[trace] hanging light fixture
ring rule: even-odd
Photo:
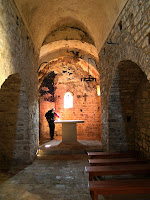
[[[89,59],[91,58],[88,58],[88,77],[81,78],[81,81],[91,82],[92,81],[96,81],[96,78],[93,78],[89,73]]]

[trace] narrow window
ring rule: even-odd
[[[150,45],[150,33],[148,33],[147,37],[146,35],[147,41],[147,45]]]
[[[122,21],[120,21],[118,25],[119,31],[123,30],[122,29]]]
[[[100,96],[100,85],[97,85],[97,96]]]
[[[68,93],[65,93],[64,98],[64,108],[73,108],[73,96],[70,92],[66,92]]]

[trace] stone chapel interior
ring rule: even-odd
[[[44,114],[53,107],[60,116],[60,120],[83,120],[84,123],[77,124],[77,140],[100,141],[104,151],[120,151],[137,150],[147,157],[150,157],[150,41],[150,11],[149,13],[150,2],[146,0],[86,0],[82,1],[78,0],[63,0],[59,1],[51,0],[0,0],[0,97],[0,160],[2,168],[10,168],[13,163],[32,163],[36,157],[40,144],[49,141],[49,127]],[[56,124],[55,129],[55,140],[62,140],[62,124]],[[70,102],[65,103],[66,96],[72,100],[72,105]]]

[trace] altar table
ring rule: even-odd
[[[60,121],[55,121],[55,124],[60,123],[62,123],[62,142],[66,144],[71,144],[77,142],[77,133],[76,124],[79,123],[84,123],[84,121],[82,120],[58,120]]]

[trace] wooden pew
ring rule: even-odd
[[[145,164],[149,162],[150,161],[145,159],[129,158],[112,158],[110,159],[88,159],[89,164],[92,166],[101,166],[116,165],[125,165],[136,164],[140,164],[144,163],[142,164],[146,163]]]
[[[105,159],[106,158],[122,158],[133,157],[137,157],[139,156],[138,152],[134,151],[129,152],[131,151],[127,152],[87,152],[88,156],[92,159],[97,158]]]
[[[85,172],[88,173],[89,173],[89,181],[92,181],[94,176],[98,176],[113,175],[118,175],[135,174],[150,174],[150,164],[138,164],[134,165],[135,164],[131,165],[122,165],[106,166],[85,166]]]
[[[98,200],[98,196],[99,194],[103,195],[110,194],[142,194],[149,193],[150,195],[150,179],[130,179],[128,180],[119,180],[101,181],[90,181],[89,184],[89,188],[92,199],[93,200]]]

